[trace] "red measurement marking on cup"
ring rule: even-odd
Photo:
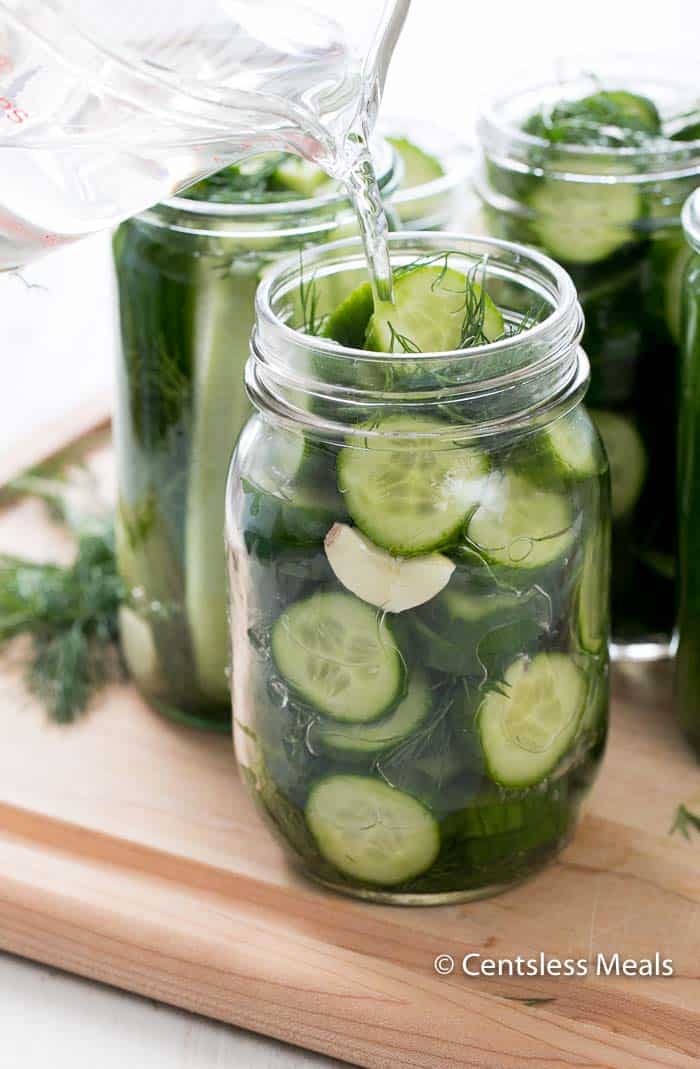
[[[23,123],[29,116],[27,112],[17,106],[15,102],[5,96],[0,96],[0,114],[10,121],[19,124]]]

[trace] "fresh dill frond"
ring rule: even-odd
[[[315,274],[307,281],[304,274],[303,252],[301,249],[299,253],[300,267],[299,296],[301,306],[302,320],[301,330],[306,334],[317,337],[321,333],[326,317],[318,312],[319,298]]]
[[[691,841],[691,832],[695,832],[700,833],[700,815],[691,811],[685,804],[681,803],[677,808],[674,819],[669,831],[669,835],[679,832],[686,840]]]
[[[74,464],[57,473],[51,465],[39,466],[9,481],[3,491],[10,495],[29,495],[41,499],[46,505],[53,521],[65,524],[76,534],[94,526],[98,531],[109,514],[109,507],[102,495],[95,474],[83,465]]]
[[[0,555],[0,647],[21,635],[31,636],[32,644],[26,671],[27,688],[42,701],[54,721],[68,723],[85,710],[96,687],[123,672],[117,645],[119,607],[127,601],[127,591],[117,571],[113,526],[105,508],[86,469],[70,468],[65,479],[36,469],[8,484],[8,491],[41,497],[47,503],[53,518],[68,525],[78,539],[74,562],[66,567],[48,562],[35,562],[8,555]]]
[[[484,327],[486,312],[486,277],[488,261],[488,256],[486,255],[471,267],[466,276],[464,303],[464,316],[461,329],[461,339],[459,348],[463,349],[489,342],[484,332]]]
[[[533,304],[517,322],[506,322],[505,337],[512,338],[518,336],[531,329],[543,320],[543,314],[547,308],[547,303],[543,298]]]
[[[255,157],[242,163],[230,165],[200,181],[186,191],[186,197],[190,199],[215,203],[264,202],[274,198],[275,189],[274,178],[280,166],[289,158],[288,153],[272,152]]]

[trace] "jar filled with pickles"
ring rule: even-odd
[[[117,543],[120,572],[132,593],[130,606],[121,613],[121,640],[131,675],[147,699],[165,714],[190,726],[230,731],[225,562],[223,543],[224,489],[228,460],[250,409],[243,383],[258,282],[266,270],[285,254],[356,231],[356,221],[340,190],[321,170],[297,158],[275,152],[216,173],[182,195],[121,225],[114,242],[119,301],[120,345],[115,435],[118,463]],[[448,225],[464,193],[465,153],[453,143],[426,135],[426,148],[398,135],[376,144],[375,163],[393,226],[434,227]]]
[[[681,287],[688,255],[679,220],[683,201],[700,183],[700,116],[696,71],[642,57],[633,61],[561,63],[552,76],[504,90],[480,118],[476,185],[489,233],[534,245],[564,265],[574,279],[587,322],[583,342],[591,363],[590,411],[606,447],[611,468],[613,533],[612,604],[613,655],[625,660],[653,660],[668,656],[675,611],[677,381],[679,365]]]
[[[281,265],[262,281],[246,383],[255,411],[241,435],[230,470],[226,499],[232,635],[234,732],[238,761],[249,789],[294,863],[313,879],[352,896],[398,904],[436,904],[496,893],[535,872],[556,857],[573,832],[582,800],[595,778],[606,738],[608,691],[609,480],[605,451],[583,404],[589,364],[579,344],[584,320],[567,272],[536,251],[488,239],[413,233],[389,237],[395,302],[374,301],[359,241],[336,242]]]

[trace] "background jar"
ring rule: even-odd
[[[494,893],[550,862],[572,833],[581,800],[593,781],[604,746],[607,716],[609,514],[607,466],[600,441],[581,403],[588,379],[587,359],[578,345],[583,325],[572,283],[564,271],[540,254],[497,241],[415,233],[390,237],[393,266],[450,251],[450,266],[472,267],[488,255],[488,289],[514,331],[536,307],[536,326],[499,342],[455,353],[396,356],[346,349],[293,328],[305,321],[298,263],[287,261],[261,283],[246,384],[256,409],[234,452],[226,496],[232,630],[234,731],[238,762],[256,800],[295,863],[314,879],[350,894],[391,903],[432,904]],[[433,502],[446,484],[470,499],[439,552],[457,565],[438,596],[404,611],[383,612],[339,582],[323,542],[336,523],[351,528],[358,513],[350,486],[366,486],[365,474],[383,489],[371,523],[386,536],[407,498],[417,495],[416,525],[421,532],[433,532]],[[353,658],[370,648],[392,661],[370,701],[388,704],[373,723],[347,725],[297,676],[319,635],[333,636],[354,625],[365,629],[349,659],[338,656],[330,691],[349,695],[352,709],[368,709],[367,692],[354,694]],[[513,691],[526,671],[546,687],[564,685],[566,721],[547,741],[506,742],[505,753],[485,737],[503,692]],[[315,314],[326,314],[367,277],[360,245],[354,241],[335,243],[304,255],[304,276],[314,279]],[[395,824],[413,829],[408,860],[391,836],[368,853],[355,839],[352,823],[384,808],[402,810]],[[301,643],[304,615],[313,610],[324,618]],[[400,552],[416,560],[414,545]]]
[[[682,323],[683,351],[680,388],[678,511],[679,528],[678,639],[675,667],[675,700],[680,721],[687,737],[700,755],[700,206],[699,193],[694,193],[687,202],[683,214],[683,226],[689,249],[689,258],[685,272]]]
[[[642,57],[628,60],[561,63],[551,77],[505,90],[480,117],[478,130],[481,152],[475,182],[490,233],[538,246],[564,265],[573,277],[586,318],[584,344],[591,363],[590,409],[606,444],[611,464],[613,513],[613,576],[612,585],[613,655],[635,660],[666,656],[674,618],[675,496],[678,349],[680,337],[680,291],[687,254],[679,222],[683,200],[700,182],[700,142],[660,140],[645,148],[616,148],[554,144],[522,132],[522,123],[540,109],[564,99],[578,99],[600,88],[625,89],[652,98],[664,115],[680,114],[697,96],[696,71]]]
[[[120,225],[114,240],[121,340],[117,373],[117,403],[114,423],[119,492],[116,527],[119,570],[132,591],[132,606],[121,613],[121,638],[129,670],[143,694],[164,714],[195,727],[230,731],[225,559],[223,543],[225,477],[231,451],[250,411],[243,380],[254,316],[255,291],[262,275],[280,256],[329,239],[355,223],[343,196],[335,191],[295,201],[278,197],[267,203],[217,203],[178,197]],[[377,165],[381,188],[387,196],[401,177],[394,151],[384,143],[378,152]]]

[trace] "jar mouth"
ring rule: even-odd
[[[275,200],[216,202],[188,198],[185,191],[183,195],[170,198],[163,204],[195,215],[213,215],[245,219],[259,215],[297,216],[306,212],[312,213],[327,207],[341,205],[347,201],[347,195],[340,187],[312,197],[303,197]],[[384,137],[375,137],[371,143],[371,152],[380,189],[402,177],[402,167],[395,150]]]
[[[513,411],[520,414],[566,392],[576,380],[583,360],[579,345],[583,330],[583,317],[572,280],[560,266],[538,251],[508,242],[456,233],[397,232],[388,237],[393,267],[424,257],[448,256],[462,266],[487,263],[487,289],[513,322],[525,317],[534,300],[540,302],[542,318],[521,332],[489,343],[447,352],[381,353],[341,346],[332,340],[303,332],[292,325],[293,311],[299,307],[300,283],[319,285],[319,309],[323,310],[325,297],[338,303],[338,289],[343,288],[341,299],[367,278],[363,246],[359,237],[318,247],[302,258],[282,260],[261,282],[256,299],[256,316],[247,381],[252,400],[259,407],[283,414],[285,409],[296,409],[293,419],[309,425],[318,419],[303,397],[317,399],[322,407],[333,408],[336,423],[353,425],[366,412],[388,405],[420,408],[460,406],[460,420],[466,408],[481,408],[480,427],[488,420],[483,408],[486,397],[500,397],[492,413],[502,412],[504,395]],[[446,435],[453,438],[469,433],[467,427],[448,425]]]
[[[696,64],[682,58],[664,61],[656,57],[622,57],[615,58],[575,57],[556,60],[548,76],[533,84],[529,73],[515,79],[509,88],[498,94],[482,112],[477,123],[478,140],[489,156],[531,166],[534,156],[538,172],[566,174],[568,163],[577,181],[595,183],[615,181],[656,181],[696,174],[700,168],[700,140],[674,141],[664,137],[654,138],[642,146],[609,146],[552,142],[522,130],[522,122],[545,106],[567,99],[576,99],[602,89],[623,89],[651,98],[657,105],[663,117],[670,118],[697,106],[697,95],[692,88],[697,82]],[[578,170],[576,165],[585,159],[589,167]],[[597,161],[599,169],[590,168]]]
[[[684,205],[682,213],[682,224],[685,236],[689,244],[695,251],[700,252],[700,189],[689,196]]]
[[[410,257],[419,246],[425,251],[415,253],[414,258],[426,253],[487,256],[499,251],[513,254],[525,270],[527,264],[549,276],[554,306],[550,315],[527,329],[527,339],[532,341],[546,335],[555,335],[563,325],[569,323],[579,307],[575,287],[569,274],[555,261],[534,249],[503,240],[453,232],[425,233],[421,231],[404,231],[387,235],[393,267],[398,266],[396,252]],[[285,258],[277,270],[263,278],[258,289],[256,300],[258,323],[268,326],[290,342],[305,339],[315,348],[352,361],[360,357],[379,362],[396,363],[397,354],[387,354],[340,346],[332,340],[304,333],[293,327],[275,309],[280,297],[298,282],[300,275],[300,260],[298,256]],[[366,264],[361,238],[349,238],[326,244],[303,255],[303,273],[307,274],[324,265],[332,266],[335,261],[356,269]],[[411,359],[419,362],[435,359],[458,361],[471,357],[476,358],[512,347],[523,340],[509,337],[459,350],[412,353]]]

